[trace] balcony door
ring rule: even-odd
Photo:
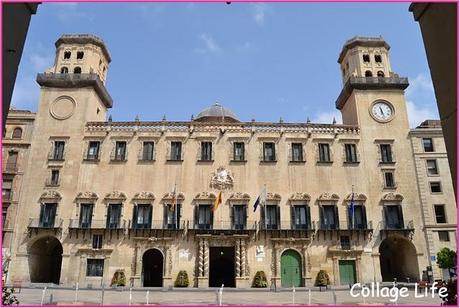
[[[308,229],[310,226],[310,210],[308,206],[306,205],[294,205],[292,206],[291,207],[291,221],[292,227],[293,229],[302,230]]]
[[[150,229],[151,227],[152,215],[152,208],[151,204],[139,204],[134,207],[133,216],[133,227],[136,229]]]
[[[56,210],[57,208],[57,203],[43,203],[41,206],[39,222],[39,226],[43,228],[53,228],[55,223]]]
[[[404,226],[403,220],[402,209],[400,205],[387,205],[384,207],[385,223],[385,227],[388,229],[402,229]]]
[[[93,204],[81,204],[80,213],[80,217],[79,224],[81,228],[90,228],[91,226],[92,217],[93,211]]]
[[[199,204],[195,209],[195,224],[197,229],[205,230],[212,229],[213,221],[213,214],[211,210],[211,204]]]
[[[174,208],[169,204],[168,204],[164,206],[164,223],[167,229],[179,229],[180,225],[181,209],[181,204],[177,204]]]
[[[240,205],[233,205],[232,208],[232,226],[234,230],[242,230],[246,229],[247,221],[247,206],[243,204],[238,204]]]
[[[109,204],[108,208],[107,219],[107,228],[110,229],[116,229],[120,227],[121,208],[121,204]]]

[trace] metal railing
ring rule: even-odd
[[[386,221],[382,221],[378,224],[381,226],[382,226],[382,230],[412,230],[414,229],[414,225],[412,220],[405,224],[403,221],[401,221],[397,223],[387,223]]]
[[[352,224],[352,222],[350,221],[340,221],[339,224],[339,229],[342,230],[371,230],[373,229],[372,225],[372,221],[365,222],[361,223],[356,223],[356,222]]]
[[[51,178],[47,178],[45,181],[45,186],[51,186],[49,187],[59,186],[60,182],[60,181],[59,177],[57,180]]]
[[[63,219],[56,219],[49,221],[45,221],[41,220],[38,218],[30,218],[29,225],[28,223],[28,228],[34,228],[49,229],[53,229],[62,228]]]
[[[350,83],[356,83],[375,84],[379,84],[398,85],[403,85],[408,84],[408,78],[402,77],[363,77],[351,76],[349,79]]]
[[[70,219],[69,229],[106,229],[110,230],[125,229],[126,227],[126,220],[120,220],[119,222],[113,223],[108,224],[107,220],[92,220],[87,222],[81,221],[78,219]]]
[[[234,222],[230,221],[220,221],[216,220],[208,224],[204,224],[206,223],[201,224],[197,222],[189,221],[188,224],[188,229],[193,230],[232,230],[236,231],[241,230],[256,230],[257,228],[257,222],[255,221],[247,221],[244,223],[238,224]]]
[[[130,220],[128,226],[129,229],[134,230],[181,230],[185,229],[185,221],[168,222],[163,220],[154,220],[148,223],[136,223]]]

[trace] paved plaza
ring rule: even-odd
[[[104,296],[103,305],[146,305],[148,296],[148,304],[153,305],[214,305],[218,303],[216,289],[172,290],[156,289],[131,290],[131,302],[129,289],[113,289],[103,290],[89,289],[79,290],[77,300],[75,296],[75,290],[58,288],[48,288],[43,296],[43,288],[26,288],[18,289],[16,295],[22,305],[40,305],[43,298],[43,305],[100,305]],[[246,290],[224,289],[222,297],[222,305],[293,305],[309,305],[309,299],[308,288],[297,289],[294,296],[292,290],[283,290],[276,292],[267,289],[261,290],[248,289]],[[393,305],[397,304],[440,305],[441,301],[437,296],[433,298],[429,297],[419,298],[414,298],[414,291],[409,291],[409,297],[400,299],[395,303],[386,298],[370,298],[365,300],[361,297],[353,298],[348,290],[323,291],[311,290],[310,305],[331,305],[335,303],[339,305]]]

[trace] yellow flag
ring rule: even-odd
[[[222,192],[220,191],[217,198],[216,199],[212,208],[212,211],[216,211],[218,207],[222,202]]]

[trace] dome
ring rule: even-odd
[[[215,103],[215,104],[205,109],[201,112],[198,115],[195,120],[197,121],[204,122],[239,122],[239,121],[235,114],[230,110],[224,107],[218,103]]]

